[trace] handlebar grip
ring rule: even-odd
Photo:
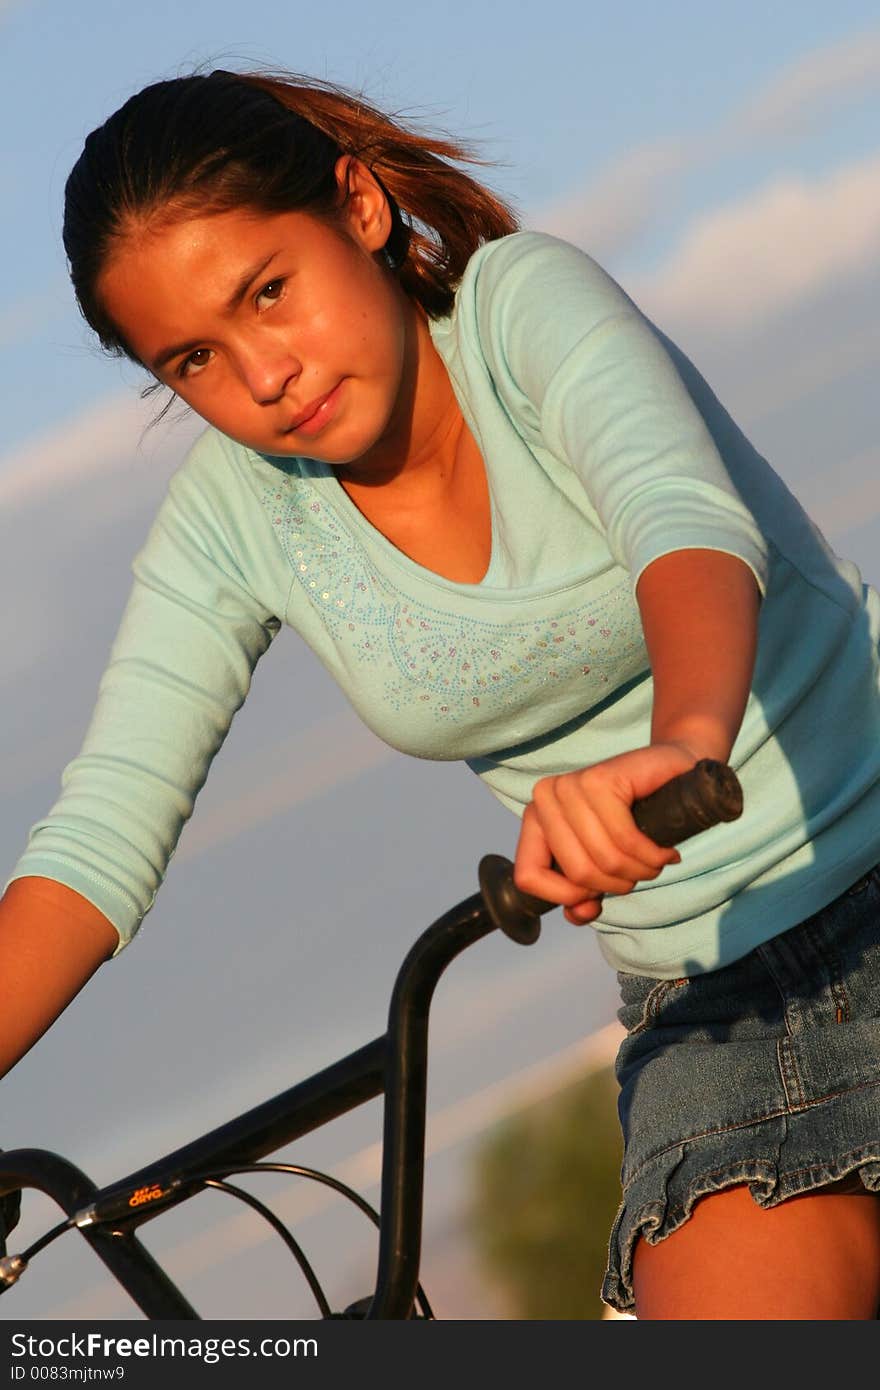
[[[633,803],[632,815],[639,829],[661,847],[672,847],[716,824],[735,820],[743,813],[743,791],[734,771],[726,764],[705,758],[687,772],[676,777],[648,796]]]
[[[705,758],[688,771],[672,779],[648,796],[633,803],[631,810],[637,826],[659,846],[672,847],[716,824],[737,819],[743,810],[742,788],[734,772],[727,764]],[[540,916],[559,905],[522,892],[513,884],[512,863],[501,855],[486,855],[478,866],[480,887],[491,921],[514,940],[522,944],[532,944],[540,935]]]

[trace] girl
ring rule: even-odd
[[[457,167],[462,149],[410,133],[355,98],[321,84],[218,72],[149,86],[90,136],[67,184],[64,238],[79,306],[105,347],[138,361],[210,426],[174,480],[135,568],[135,584],[82,752],[66,771],[61,799],[34,831],[0,905],[2,1065],[13,1065],[105,959],[126,944],[153,900],[169,857],[260,657],[284,621],[309,642],[370,726],[395,747],[427,758],[463,758],[522,819],[515,874],[521,888],[564,905],[570,923],[595,923],[606,959],[619,971],[627,1036],[618,1061],[626,1149],[623,1203],[612,1237],[605,1299],[644,1318],[873,1318],[880,1293],[880,965],[878,597],[836,556],[683,356],[585,254],[542,234],[517,232],[510,212]],[[658,848],[635,828],[630,804],[704,757],[731,761],[744,787],[746,814],[674,851]]]

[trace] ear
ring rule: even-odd
[[[383,250],[391,231],[391,213],[386,196],[373,174],[362,161],[351,155],[343,155],[336,161],[335,172],[339,193],[341,214],[350,232],[366,251],[373,253]]]

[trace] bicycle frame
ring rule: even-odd
[[[125,1214],[109,1228],[98,1225],[80,1227],[82,1235],[148,1318],[199,1319],[198,1314],[136,1237],[137,1228],[206,1186],[195,1174],[257,1160],[384,1092],[383,1146],[378,1267],[375,1293],[365,1317],[380,1319],[406,1319],[412,1315],[420,1265],[426,1103],[428,1018],[433,991],[447,965],[462,951],[503,924],[479,892],[449,910],[417,938],[399,970],[391,996],[387,1032],[323,1070],[177,1150],[101,1190],[71,1162],[49,1151],[24,1149],[0,1153],[0,1193],[30,1186],[50,1196],[68,1217],[117,1196],[125,1203]]]
[[[479,865],[480,891],[448,911],[417,939],[400,968],[392,991],[387,1032],[314,1076],[101,1191],[78,1168],[54,1153],[32,1149],[0,1153],[0,1194],[31,1186],[52,1197],[79,1229],[130,1296],[149,1318],[199,1319],[197,1313],[136,1238],[137,1227],[204,1188],[209,1170],[251,1163],[384,1092],[383,1148],[377,1288],[364,1317],[371,1319],[409,1319],[413,1313],[420,1264],[426,1099],[428,1014],[434,989],[445,968],[461,951],[498,928],[520,944],[532,944],[540,934],[540,915],[556,906],[519,891],[513,883],[511,863],[499,855],[487,855]],[[736,819],[742,812],[742,790],[731,768],[705,759],[631,807],[637,826],[658,844],[673,845],[720,821]],[[89,1208],[101,1203],[100,1224]],[[3,1280],[14,1283],[20,1270]],[[362,1316],[352,1308],[344,1316]]]

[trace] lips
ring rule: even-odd
[[[302,411],[297,414],[288,426],[288,430],[292,431],[297,429],[315,414],[318,409],[330,396],[331,392],[328,392],[310,402]]]
[[[339,382],[331,390],[316,398],[303,407],[291,421],[285,432],[290,433],[295,432],[309,426],[318,427],[329,417],[338,392],[343,383]]]

